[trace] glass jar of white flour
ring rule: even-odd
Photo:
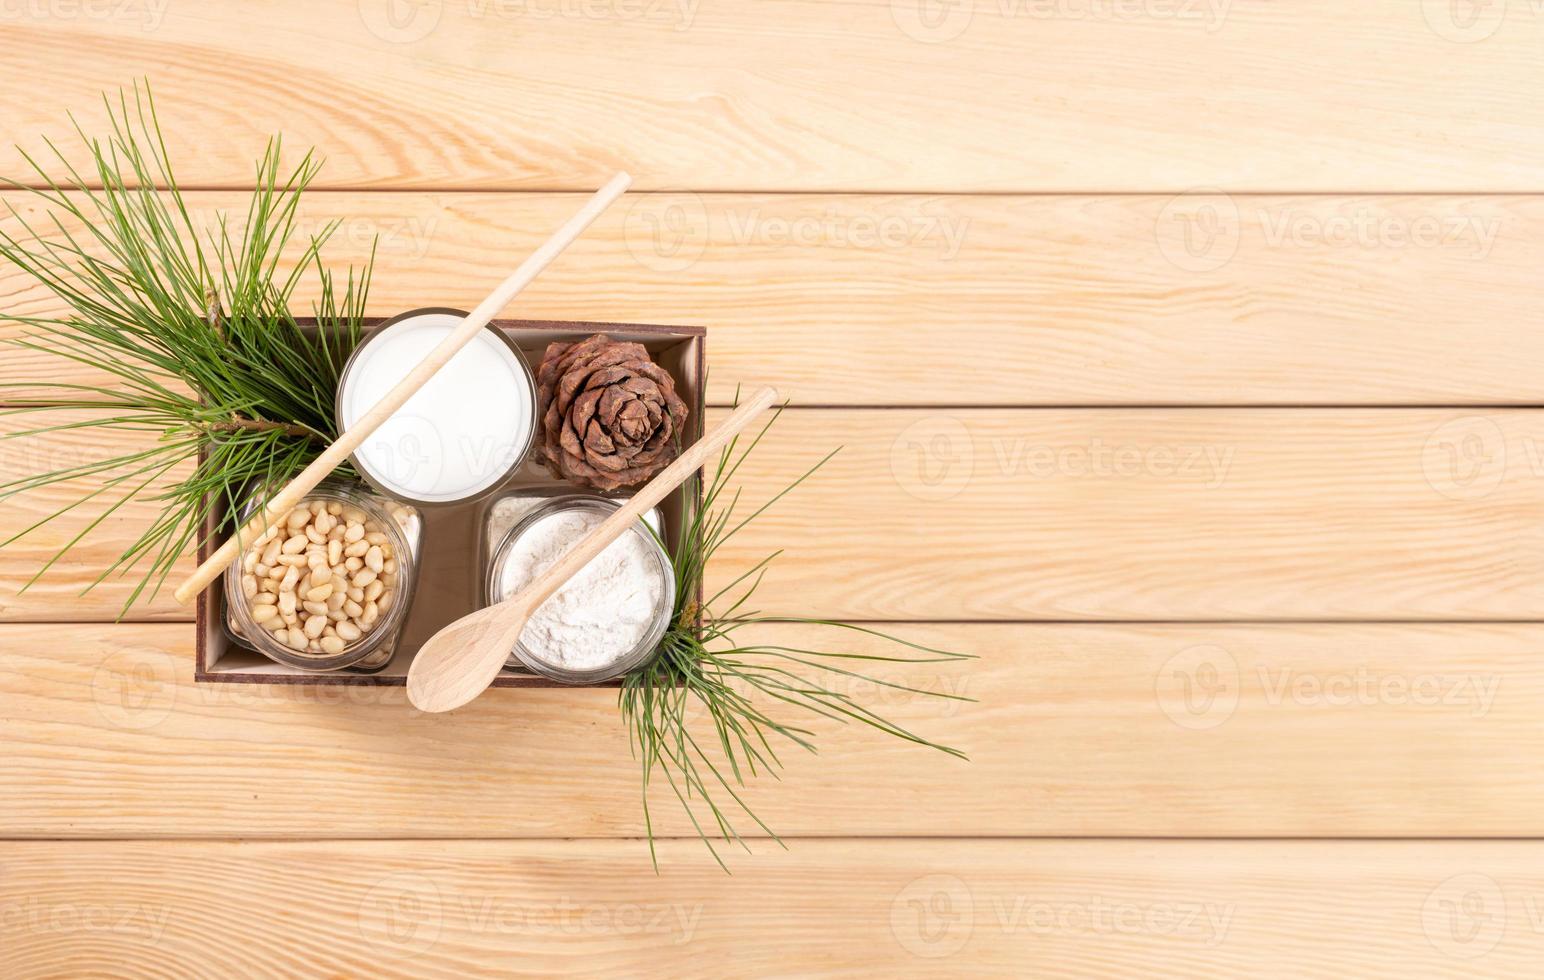
[[[659,540],[659,517],[656,511],[622,535],[537,610],[524,629],[508,664],[567,684],[593,684],[615,679],[648,662],[655,654],[670,622],[675,600],[675,578],[671,560]],[[565,495],[540,499],[512,497],[497,501],[490,512],[490,557],[486,579],[486,599],[490,605],[511,597],[557,560],[620,505],[616,501],[589,495]],[[514,515],[513,524],[500,534],[495,532]]]

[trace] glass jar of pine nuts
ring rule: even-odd
[[[234,639],[279,663],[307,671],[350,670],[369,673],[385,667],[390,659],[416,584],[416,555],[421,522],[417,510],[374,493],[358,483],[329,479],[252,542],[226,573],[227,625]],[[256,511],[257,499],[247,506],[243,520]]]

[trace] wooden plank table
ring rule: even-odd
[[[1532,329],[1544,246],[1544,105],[1533,94],[1544,58],[1544,14],[1528,2],[1166,0],[793,0],[210,2],[39,0],[0,8],[3,176],[22,179],[48,136],[70,150],[67,112],[100,129],[99,93],[148,75],[198,221],[238,204],[270,132],[328,157],[301,227],[343,219],[329,255],[342,264],[379,245],[371,313],[471,304],[614,168],[631,169],[639,187],[520,300],[521,316],[707,323],[715,414],[743,380],[776,382],[796,404],[744,471],[747,493],[770,491],[840,442],[832,466],[726,550],[711,577],[728,582],[772,548],[789,549],[763,591],[765,612],[871,620],[981,660],[895,668],[885,679],[975,701],[937,701],[875,687],[851,692],[972,757],[961,763],[830,722],[815,724],[823,749],[747,796],[789,847],[761,838],[722,875],[665,800],[654,807],[663,868],[651,870],[627,739],[606,690],[499,691],[448,717],[412,712],[399,690],[194,685],[189,616],[163,597],[116,621],[123,584],[78,594],[153,512],[125,507],[34,589],[19,587],[85,520],[68,518],[0,552],[0,976],[446,976],[569,971],[709,975],[1518,975],[1544,957],[1544,532],[1544,333]],[[0,472],[20,475],[124,451],[68,430],[0,443]],[[97,485],[84,481],[0,501],[1,538]],[[6,349],[0,381],[97,381],[54,357]],[[0,269],[0,315],[42,317],[63,311],[10,267]],[[36,219],[37,201],[11,189],[3,203]],[[798,646],[809,630],[786,625],[764,635]]]

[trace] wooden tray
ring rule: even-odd
[[[308,672],[277,663],[232,641],[221,624],[225,611],[222,578],[198,597],[196,609],[196,682],[235,683],[404,686],[408,667],[419,646],[441,627],[481,606],[485,552],[483,523],[496,498],[510,490],[578,490],[556,479],[529,457],[517,471],[493,492],[472,503],[420,508],[424,522],[416,590],[392,661],[378,673]],[[693,327],[562,321],[495,320],[492,324],[513,338],[535,370],[549,341],[579,339],[601,331],[616,339],[642,343],[675,381],[679,394],[695,414],[683,438],[694,441],[704,412],[705,328]],[[684,512],[679,491],[661,505],[667,543],[673,543]],[[506,670],[494,682],[494,687],[550,687],[560,684],[534,675]],[[212,514],[198,557],[203,561],[216,545],[212,531],[224,512]],[[382,322],[383,318],[366,319],[366,328]],[[315,327],[314,319],[301,319],[303,327]]]

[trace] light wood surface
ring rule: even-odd
[[[1539,16],[1526,0],[1479,5],[1433,0],[1193,0],[1118,2],[970,0],[945,5],[919,0],[759,0],[753,3],[527,3],[363,0],[357,4],[151,4],[52,7],[7,18],[0,67],[28,97],[8,100],[7,127],[27,149],[43,149],[39,136],[70,137],[65,111],[77,111],[88,128],[102,118],[98,94],[148,72],[160,95],[178,168],[191,186],[247,186],[266,135],[281,128],[294,145],[326,147],[328,185],[355,188],[591,189],[621,167],[649,190],[1178,191],[1211,184],[1232,190],[1539,191],[1544,180],[1544,108],[1529,94],[1538,72]],[[0,157],[0,173],[23,172],[14,150]]]
[[[710,325],[710,399],[722,406],[746,377],[773,383],[797,405],[1534,404],[1544,402],[1544,332],[1534,329],[1536,272],[1544,265],[1544,198],[1533,196],[957,196],[757,194],[633,194],[525,291],[511,316]],[[469,310],[508,255],[530,250],[575,208],[576,194],[390,193],[307,193],[300,228],[314,232],[341,218],[327,253],[342,265],[379,250],[370,308],[383,317],[429,304]],[[0,267],[0,294],[9,309],[42,317],[64,311],[9,267]],[[31,352],[9,351],[3,380],[42,381],[81,374],[78,368]],[[242,202],[236,193],[198,193],[190,196],[200,223]],[[37,204],[13,192],[0,197],[37,225]],[[1216,238],[1184,238],[1209,213],[1218,221]],[[299,294],[303,309],[315,298],[309,283]],[[0,204],[0,226],[15,226]],[[0,337],[20,333],[0,323]]]
[[[722,452],[728,444],[753,426],[779,396],[775,388],[764,387],[749,393],[744,402],[717,423],[662,470],[633,491],[630,496],[515,595],[456,620],[428,639],[413,658],[406,686],[410,703],[423,712],[446,712],[465,705],[488,689],[500,672],[535,612],[622,535],[637,527],[645,515]]]
[[[765,500],[838,445],[843,450],[815,477],[725,545],[709,583],[726,584],[773,550],[787,549],[757,593],[764,613],[867,619],[1105,620],[1372,619],[1529,619],[1544,603],[1544,548],[1540,547],[1537,503],[1544,492],[1544,412],[1515,409],[1167,409],[915,410],[796,410],[785,413],[740,472],[747,500]],[[110,580],[81,600],[76,592],[132,539],[153,505],[133,504],[116,513],[67,564],[22,597],[16,592],[31,567],[86,524],[73,515],[21,542],[0,572],[0,620],[114,618],[128,590],[124,581]],[[23,459],[99,458],[89,436],[72,432],[11,444]],[[19,517],[41,515],[65,504],[69,490],[25,494],[6,506]],[[165,596],[134,616],[177,614]]]
[[[0,553],[0,974],[429,976],[666,972],[688,976],[1516,976],[1534,972],[1544,950],[1544,800],[1539,769],[1544,591],[1544,333],[1535,328],[1544,241],[1544,114],[1536,89],[1544,16],[1533,3],[1423,0],[1074,3],[902,0],[536,3],[363,0],[351,5],[49,1],[0,7],[0,177],[30,179],[20,154],[55,139],[79,162],[66,111],[100,131],[99,93],[148,75],[197,221],[243,204],[264,140],[282,129],[288,155],[314,143],[328,159],[299,230],[343,219],[331,255],[356,262],[379,245],[371,313],[476,304],[485,287],[618,168],[639,187],[521,297],[511,316],[707,325],[712,403],[746,382],[776,384],[795,404],[742,473],[750,498],[773,492],[838,443],[836,460],[724,551],[710,578],[723,584],[773,548],[788,549],[761,592],[763,611],[893,621],[896,631],[982,659],[883,675],[973,702],[855,691],[921,733],[969,752],[967,764],[817,718],[819,756],[790,755],[783,781],[759,779],[747,796],[790,848],[759,838],[721,874],[669,799],[656,798],[662,873],[649,868],[632,761],[611,690],[498,691],[447,717],[413,712],[402,690],[194,684],[191,627],[167,594],[116,624],[124,584],[77,592],[136,535],[150,511],[131,505],[30,592],[18,588],[85,521],[72,516]],[[0,444],[7,479],[141,444],[64,431]],[[99,382],[57,359],[7,349],[0,357],[0,405],[10,382]],[[88,482],[0,501],[0,539],[93,488]],[[0,267],[0,315],[65,313],[35,285]],[[42,216],[26,194],[4,191],[0,225]],[[767,635],[809,644],[809,629],[783,625]]]
[[[974,701],[944,701],[854,682],[841,688],[914,729],[969,753],[968,763],[929,754],[860,728],[813,718],[821,754],[789,753],[783,780],[753,780],[746,797],[799,855],[809,837],[1131,836],[1223,837],[1536,836],[1544,825],[1544,793],[1533,776],[1544,741],[1536,722],[1544,708],[1544,626],[1517,624],[1097,625],[1087,624],[897,624],[891,629],[909,639],[978,654],[979,662],[881,667],[879,679]],[[283,838],[344,837],[634,837],[642,833],[638,776],[611,690],[496,690],[449,716],[413,712],[401,688],[335,688],[193,683],[191,630],[179,624],[0,625],[0,733],[9,752],[0,762],[0,820],[10,836],[30,838],[204,837]],[[689,837],[692,828],[658,789],[653,816],[663,834]],[[756,638],[800,647],[832,637],[817,628],[764,629]],[[760,858],[732,860],[736,878],[764,872]],[[882,643],[853,639],[844,649],[882,654]]]
[[[1075,841],[986,840],[931,843],[895,841],[806,841],[790,854],[763,852],[764,871],[752,879],[692,864],[687,841],[664,844],[673,871],[656,877],[632,841],[391,841],[312,843],[163,842],[15,843],[0,845],[0,898],[11,911],[7,960],[18,976],[139,970],[176,975],[283,975],[429,977],[580,972],[635,976],[676,960],[689,977],[763,976],[810,971],[846,976],[1074,975],[1472,976],[1529,974],[1544,951],[1537,922],[1544,885],[1544,850],[1537,842]]]

